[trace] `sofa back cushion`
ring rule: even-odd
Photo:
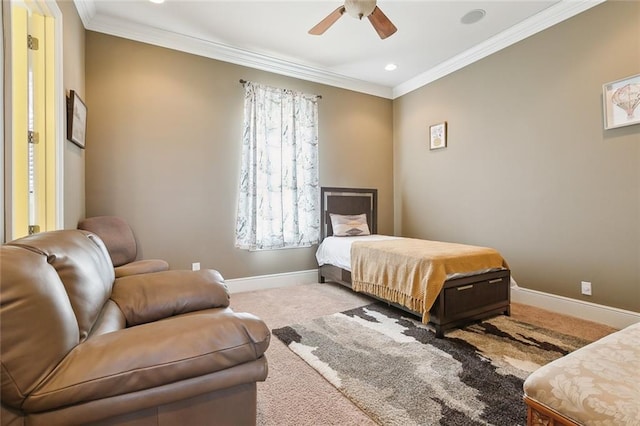
[[[77,227],[79,229],[91,232],[97,235],[104,243],[110,256],[114,266],[118,267],[129,263],[135,261],[137,254],[137,244],[132,229],[124,219],[117,216],[95,216],[97,217],[86,218],[80,221]]]
[[[89,232],[78,230],[62,230],[36,234],[14,241],[8,244],[41,252],[46,255],[49,263],[56,271],[65,288],[76,318],[81,343],[87,338],[106,301],[109,299],[115,277],[113,266],[106,248],[100,238]]]
[[[0,398],[3,403],[18,409],[23,400],[61,361],[79,342],[79,334],[76,319],[64,286],[55,269],[48,263],[46,254],[13,246],[3,245],[0,249],[0,339],[1,379]]]

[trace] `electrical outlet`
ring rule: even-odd
[[[583,281],[581,283],[581,291],[583,295],[587,295],[591,296],[592,294],[592,284],[591,282]]]
[[[196,262],[192,263],[192,269],[193,271],[197,271],[200,270],[200,264],[199,262]]]

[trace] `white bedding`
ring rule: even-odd
[[[398,239],[399,237],[375,234],[377,235],[371,235],[348,237],[340,237],[330,236],[325,238],[320,244],[316,253],[316,258],[320,267],[326,264],[339,267],[346,270],[351,271],[351,259],[350,255],[351,245],[354,241],[372,241],[390,239]]]

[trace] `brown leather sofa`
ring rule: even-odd
[[[65,230],[37,234],[2,245],[0,255],[0,285],[1,425],[74,425],[78,424],[177,425],[243,425],[256,423],[256,382],[267,378],[267,362],[264,354],[270,342],[270,331],[260,319],[250,314],[233,312],[229,307],[229,296],[220,274],[214,270],[157,272],[114,279],[114,267],[103,243],[95,234],[80,230]]]

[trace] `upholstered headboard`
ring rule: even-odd
[[[333,235],[333,231],[329,213],[348,215],[366,214],[369,227],[372,234],[377,233],[377,189],[351,188],[321,187],[321,239]]]

